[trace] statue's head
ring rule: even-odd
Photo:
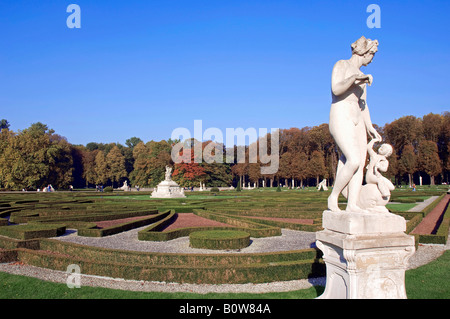
[[[385,143],[383,144],[382,144],[378,150],[378,154],[382,155],[383,156],[388,157],[392,154],[393,150],[392,146],[389,144]]]
[[[375,54],[378,50],[378,40],[373,40],[367,39],[363,36],[360,38],[351,45],[352,50],[352,54],[355,55],[355,54],[361,56],[363,59],[363,65],[366,66],[371,62]]]

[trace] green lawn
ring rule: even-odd
[[[66,284],[48,282],[34,278],[4,273],[0,272],[0,299],[313,299],[323,292],[323,287],[314,287],[302,290],[278,293],[266,293],[262,294],[242,293],[238,294],[216,293],[201,294],[189,293],[138,292],[118,290],[94,287],[83,286],[80,288],[68,288]]]
[[[392,208],[392,210],[405,212],[414,207],[418,204],[414,203],[399,203],[397,204],[387,204],[386,207],[387,208],[391,210]]]
[[[448,249],[443,255],[434,261],[426,265],[406,272],[405,281],[406,279],[406,287],[408,298],[413,299],[450,299],[450,252]]]
[[[85,287],[69,289],[65,284],[52,283],[29,277],[8,274],[0,272],[0,299],[12,299],[16,298],[25,299],[313,299],[320,295],[323,291],[323,287],[314,287],[307,289],[287,292],[258,294],[246,293],[234,294],[228,293],[224,294],[214,293],[203,294],[183,293],[139,292],[117,290],[83,286]],[[450,251],[446,251],[440,258],[424,266],[406,272],[406,287],[408,298],[413,299],[450,299]]]

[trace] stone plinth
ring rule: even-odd
[[[186,197],[184,193],[184,189],[179,186],[175,181],[171,180],[163,180],[152,193],[150,198],[182,198]]]
[[[316,245],[323,253],[323,258],[326,264],[327,278],[325,292],[318,298],[363,299],[406,298],[406,293],[404,279],[408,261],[415,251],[414,242],[414,237],[405,234],[406,224],[404,218],[390,213],[358,213],[325,211],[323,217],[324,230],[316,234]]]

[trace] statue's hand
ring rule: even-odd
[[[369,132],[373,137],[376,142],[381,142],[382,140],[382,138],[380,134],[372,127]]]
[[[373,76],[370,74],[363,74],[359,75],[356,75],[355,77],[355,81],[363,81],[361,82],[366,83],[370,86],[372,84],[373,80]]]

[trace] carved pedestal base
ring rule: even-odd
[[[399,230],[404,229],[405,220],[399,216],[382,214],[370,213],[363,217],[360,213],[336,212],[325,211],[323,219],[324,230],[316,234],[317,246],[323,253],[323,258],[326,264],[327,278],[325,291],[319,298],[361,299],[396,298],[406,298],[405,283],[404,276],[409,258],[415,253],[414,238]],[[387,221],[391,222],[386,227],[382,227]],[[357,225],[361,225],[364,229],[364,233]],[[370,220],[369,225],[362,220]]]
[[[152,193],[150,198],[184,198],[186,197],[184,191],[184,189],[179,186],[175,181],[169,180],[164,180],[166,181],[162,181]]]

